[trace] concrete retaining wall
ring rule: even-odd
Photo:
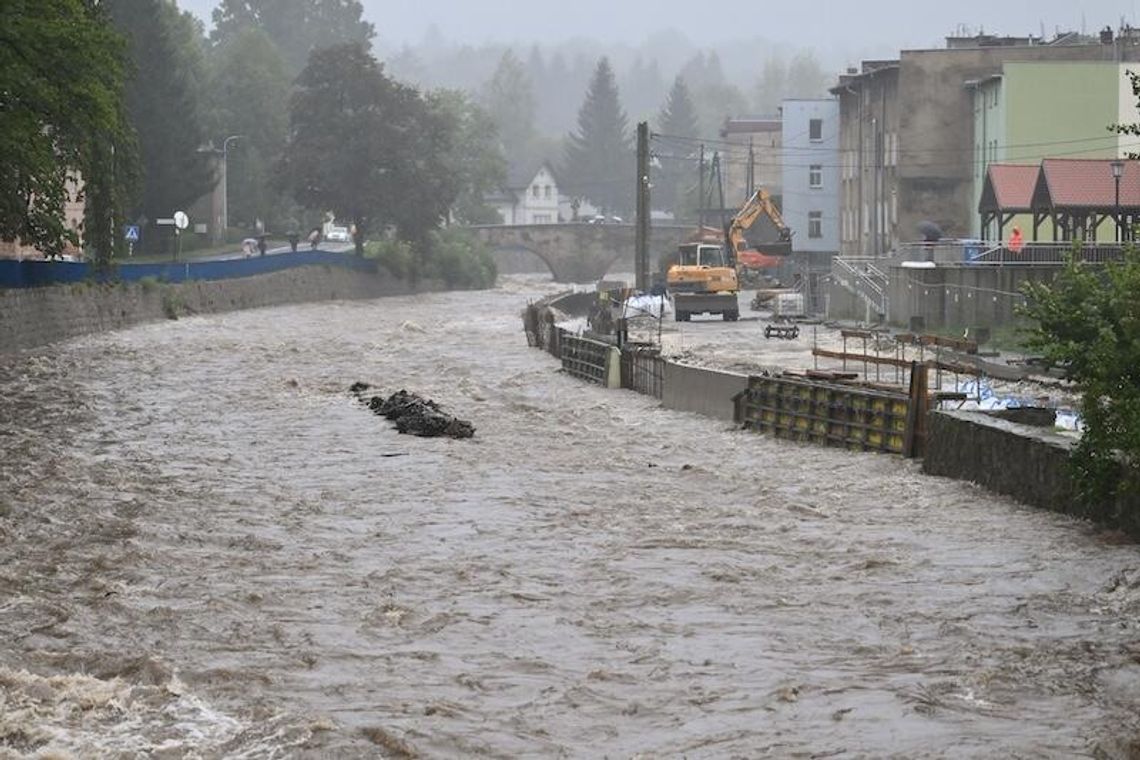
[[[188,282],[177,284],[151,283],[95,284],[80,283],[31,289],[0,290],[0,353],[35,347],[86,334],[124,328],[177,315],[224,312],[233,310],[323,300],[367,298],[412,292],[407,284],[388,276],[325,266],[309,266],[242,279]],[[421,283],[420,290],[436,289],[437,283]]]
[[[864,301],[836,282],[832,281],[828,286],[826,315],[830,319],[858,322],[873,321],[875,316]]]
[[[664,376],[662,394],[662,405],[668,409],[695,413],[729,421],[734,421],[734,396],[747,388],[748,376],[703,368],[686,366],[667,362],[664,366]]]
[[[912,317],[920,316],[927,330],[977,326],[1000,326],[1015,322],[1015,308],[1023,302],[1020,292],[1023,285],[1030,281],[1051,281],[1061,269],[1057,266],[1035,266],[1031,265],[1001,266],[978,265],[927,269],[904,268],[896,265],[890,268],[889,300],[889,319],[892,324],[906,328],[910,327]]]

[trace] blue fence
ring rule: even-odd
[[[181,282],[193,280],[217,280],[239,278],[276,272],[303,266],[325,265],[369,272],[376,272],[376,261],[360,258],[351,253],[311,250],[225,260],[172,262],[147,264],[117,264],[106,272],[96,272],[91,264],[84,262],[0,259],[0,288],[27,288],[88,281],[103,282],[134,282],[147,278],[168,282]]]

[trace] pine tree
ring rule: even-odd
[[[666,142],[670,147],[658,161],[659,165],[654,171],[656,177],[653,183],[652,203],[656,208],[672,210],[676,216],[682,213],[680,206],[684,205],[686,187],[694,183],[691,158],[697,154],[697,145],[693,142],[671,140],[667,138],[692,138],[698,136],[700,126],[696,110],[684,79],[679,75],[675,80],[664,105],[657,117],[657,128],[662,135],[667,136]]]
[[[512,51],[508,50],[502,56],[492,77],[485,86],[482,94],[481,103],[495,121],[502,143],[504,152],[509,161],[515,162],[525,155],[535,134],[535,101],[531,80],[526,69]]]
[[[766,61],[755,86],[754,107],[758,113],[767,114],[774,114],[787,92],[788,71],[782,59],[777,56],[771,56]]]
[[[683,77],[678,76],[675,80],[664,104],[657,118],[658,130],[663,134],[681,137],[698,137],[699,122],[694,104],[687,85]]]
[[[578,115],[578,132],[568,136],[562,178],[564,183],[573,194],[588,200],[605,212],[628,214],[635,200],[635,159],[627,117],[621,106],[613,71],[608,60],[603,57],[598,63]]]

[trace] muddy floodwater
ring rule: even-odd
[[[526,347],[518,313],[539,284],[514,278],[498,290],[275,308],[161,323],[0,358],[0,757],[312,757],[1128,757],[1140,732],[1140,550],[1116,536],[999,498],[967,484],[924,477],[915,464],[897,458],[784,444],[707,419],[661,410],[651,398],[593,387],[563,376],[550,356]],[[355,380],[428,395],[477,426],[472,441],[400,437],[347,393]]]

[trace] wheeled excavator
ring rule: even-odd
[[[778,230],[780,243],[770,249],[773,254],[790,254],[791,230],[786,226],[768,191],[762,188],[755,192],[722,230],[702,226],[680,249],[667,268],[666,285],[672,300],[676,321],[688,321],[693,314],[720,314],[725,321],[736,321],[739,317],[738,293],[742,281],[751,284],[759,280],[762,270],[771,264],[769,257],[749,247],[744,234],[762,214],[766,214]]]

